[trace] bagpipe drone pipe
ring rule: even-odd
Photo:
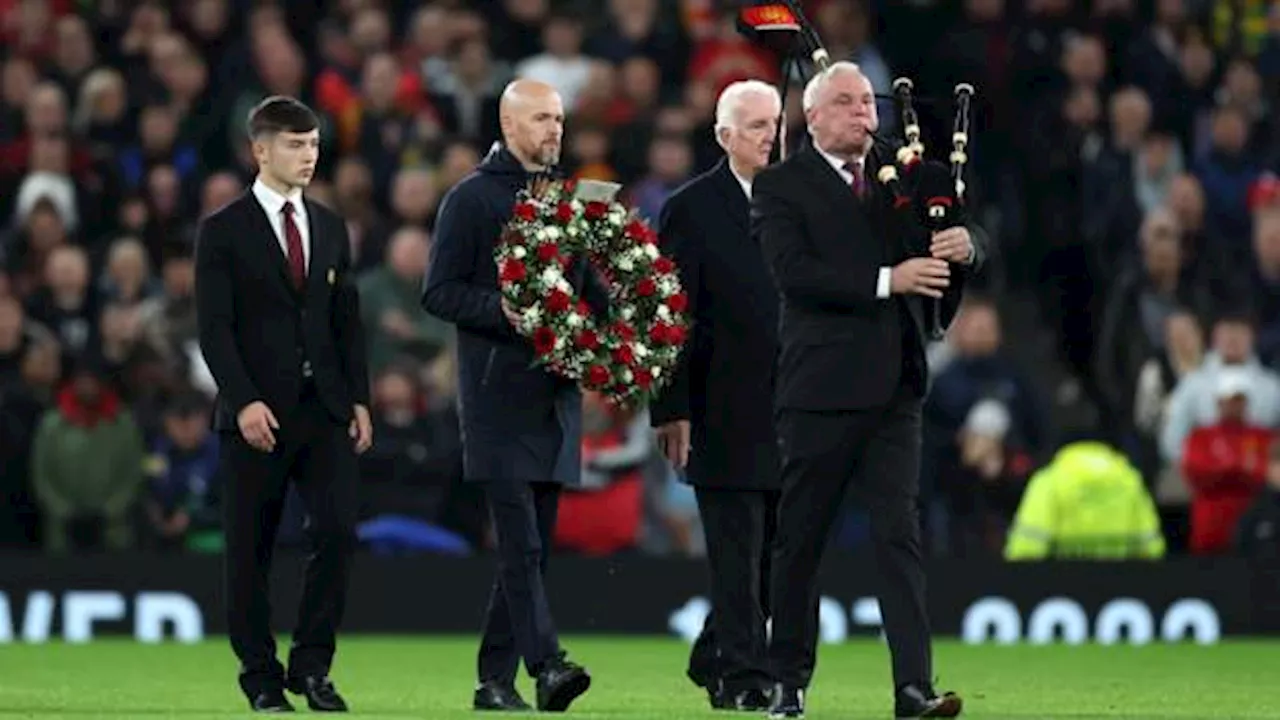
[[[921,234],[924,246],[910,249],[916,255],[929,255],[929,233],[963,225],[968,221],[965,174],[970,144],[970,117],[974,87],[967,83],[956,84],[953,95],[955,108],[948,162],[927,159],[916,104],[941,105],[936,98],[916,98],[914,84],[909,78],[901,77],[894,81],[891,95],[876,94],[877,101],[891,99],[902,119],[903,142],[896,143],[882,136],[872,135],[878,149],[893,159],[879,168],[876,178],[891,194],[893,208],[903,222],[915,223],[931,232]],[[828,70],[833,62],[796,0],[745,0],[739,7],[736,21],[739,32],[755,43],[771,50],[778,55],[782,64],[782,85],[779,89],[785,101],[787,83],[796,69],[806,78]],[[942,300],[924,304],[926,328],[932,339],[940,339],[945,332]],[[781,134],[784,122],[779,122],[779,140],[774,144],[781,159],[786,153]]]

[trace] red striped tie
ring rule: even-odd
[[[856,196],[860,199],[864,198],[866,189],[865,184],[865,177],[863,171],[863,163],[860,161],[852,161],[845,164],[843,168],[852,174],[853,178],[851,186]]]

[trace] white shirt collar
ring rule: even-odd
[[[252,191],[260,203],[273,215],[279,215],[286,200],[293,203],[295,215],[305,213],[305,205],[302,198],[303,194],[301,188],[295,188],[287,195],[282,194],[266,185],[259,176],[255,181],[252,187]]]
[[[814,143],[813,148],[847,181],[851,182],[853,178],[852,173],[845,169],[845,161],[827,152]],[[865,170],[866,152],[861,156],[853,159],[854,162],[862,163],[865,176]]]
[[[752,181],[740,175],[737,171],[733,169],[732,163],[726,160],[731,173],[742,188],[749,201],[752,196]]]

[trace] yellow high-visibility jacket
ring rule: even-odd
[[[1025,491],[1008,537],[1004,555],[1007,560],[1078,559],[1157,559],[1163,557],[1166,548],[1156,508],[1140,474],[1122,454],[1102,442],[1084,441],[1062,447],[1050,463],[1032,476]]]

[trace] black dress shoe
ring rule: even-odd
[[[722,687],[717,692],[709,692],[711,708],[719,710],[748,711],[763,711],[770,708],[770,700],[769,693],[759,688],[749,688],[733,691]]]
[[[305,696],[310,710],[318,712],[348,712],[348,706],[336,689],[331,680],[326,676],[309,676],[303,678],[291,680],[289,684],[289,689],[293,694]]]
[[[804,690],[799,688],[787,687],[780,684],[774,688],[768,717],[772,720],[780,720],[786,718],[804,718]]]
[[[537,710],[543,712],[564,712],[573,701],[589,689],[591,682],[590,674],[582,666],[562,658],[558,658],[548,663],[538,674],[536,682],[537,694]]]
[[[962,698],[953,692],[947,692],[939,695],[929,688],[923,688],[913,685],[906,685],[898,691],[895,703],[895,718],[953,718],[960,715],[963,705]]]
[[[295,712],[295,708],[287,700],[282,690],[277,688],[260,691],[249,699],[250,707],[254,712],[271,713]]]
[[[473,703],[473,710],[494,711],[528,711],[532,709],[523,699],[513,686],[491,681],[479,684],[475,691]]]

